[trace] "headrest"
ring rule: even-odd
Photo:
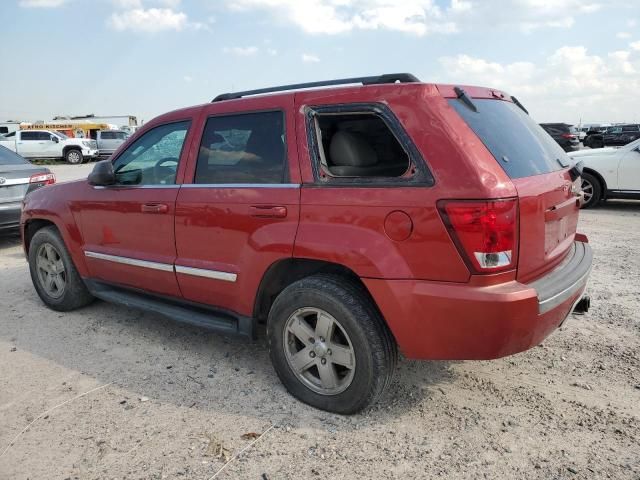
[[[224,137],[223,137],[219,134],[214,132],[208,133],[210,134],[205,133],[204,137],[203,142],[202,142],[204,146],[209,147],[214,144],[221,143],[225,142]]]
[[[338,166],[353,166],[362,167],[374,165],[378,162],[377,154],[363,135],[358,133],[345,131],[338,131],[333,135],[330,145],[330,158],[333,165]]]

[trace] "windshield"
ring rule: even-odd
[[[29,162],[14,152],[0,145],[0,165],[21,165],[29,163]]]
[[[64,140],[70,138],[67,135],[60,131],[56,130],[54,133],[59,136]]]
[[[487,99],[472,99],[477,111],[476,113],[460,99],[452,99],[448,102],[462,117],[493,155],[510,178],[519,178],[548,173],[562,169],[564,165],[569,165],[569,159],[562,149],[543,128],[538,125],[535,121],[515,104],[506,101]]]

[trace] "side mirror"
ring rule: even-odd
[[[52,134],[51,139],[54,143],[59,143],[59,138],[57,136],[53,135]]]
[[[96,163],[92,171],[88,177],[88,184],[96,186],[106,186],[115,184],[116,179],[112,164],[110,160],[104,160]]]

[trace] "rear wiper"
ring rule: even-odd
[[[516,97],[512,96],[511,97],[511,98],[514,104],[515,104],[521,109],[528,115],[529,115],[529,113],[527,109],[522,105]]]
[[[477,106],[475,104],[471,98],[461,87],[456,86],[454,87],[454,91],[456,94],[458,99],[459,99],[468,107],[474,112],[478,112]]]

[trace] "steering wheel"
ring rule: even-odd
[[[173,157],[166,157],[158,160],[155,164],[153,168],[153,174],[156,181],[163,184],[167,182],[172,183],[175,181],[175,177],[178,163],[178,159]],[[163,165],[167,163],[171,163],[176,165]]]

